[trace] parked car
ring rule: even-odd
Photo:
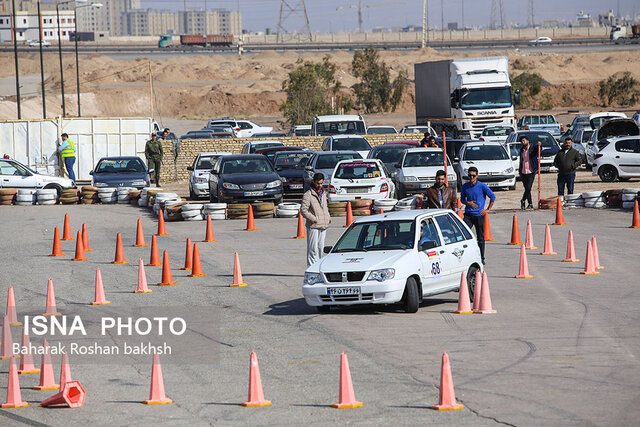
[[[493,188],[501,188],[514,190],[516,183],[515,174],[510,153],[507,153],[504,145],[498,142],[473,142],[463,145],[458,154],[458,161],[456,165],[456,170],[458,177],[458,188],[461,189],[463,183],[468,180],[468,169],[474,165],[478,170],[478,180]]]
[[[592,166],[596,155],[597,155],[602,141],[612,138],[627,136],[633,136],[637,135],[638,127],[634,120],[626,118],[614,118],[604,121],[599,127],[597,122],[601,121],[601,117],[593,119],[592,128],[595,129],[591,139],[587,144],[585,148],[585,152],[587,160],[587,167]]]
[[[206,127],[208,128],[220,125],[231,125],[237,136],[239,138],[251,137],[254,133],[268,133],[273,131],[273,127],[262,126],[254,122],[247,120],[238,120],[231,118],[224,119],[210,119]]]
[[[479,249],[475,238],[468,227],[451,210],[432,209],[400,211],[359,218],[350,225],[334,246],[325,248],[327,255],[307,268],[304,275],[302,293],[307,304],[316,307],[319,312],[328,312],[331,306],[402,303],[404,310],[409,313],[417,312],[423,297],[459,290],[461,273],[465,275],[471,300],[475,293],[475,273],[483,270]]]
[[[321,151],[334,151],[351,150],[356,151],[360,154],[362,158],[366,158],[372,147],[368,141],[363,137],[359,135],[336,135],[334,136],[329,136],[324,139],[321,147]]]
[[[527,130],[546,131],[550,133],[556,138],[564,133],[564,126],[557,122],[556,118],[552,115],[531,115],[529,116],[524,116],[519,118],[517,122],[517,126],[519,130]]]
[[[228,133],[232,134],[235,139],[237,136],[233,128],[234,127],[230,125],[220,124],[221,125],[217,125],[210,127],[205,127],[201,130],[206,131],[210,131],[216,133]]]
[[[93,186],[98,187],[133,187],[140,189],[150,186],[149,177],[149,173],[153,173],[153,169],[147,170],[146,164],[138,156],[119,156],[115,157],[105,157],[100,159],[93,170],[89,172],[92,176]]]
[[[329,202],[340,202],[349,201],[362,198],[375,200],[395,198],[395,186],[391,178],[382,161],[375,159],[351,159],[340,161],[336,166],[333,172],[328,189],[328,198]]]
[[[388,141],[383,145],[408,145],[414,147],[418,147],[420,146],[420,142],[415,140],[394,140],[392,141]]]
[[[305,168],[310,158],[316,152],[309,150],[300,150],[298,151],[279,151],[275,152],[273,160],[275,170],[281,178],[283,185],[284,196],[302,196],[304,192],[304,186]]]
[[[269,132],[263,132],[255,133],[250,137],[255,138],[277,138],[284,137],[288,136],[283,132],[277,131],[273,131]]]
[[[536,145],[539,141],[541,143],[540,171],[551,171],[556,169],[553,164],[555,156],[560,149],[559,145],[555,138],[548,132],[544,131],[516,131],[509,135],[506,143],[519,142],[522,136],[526,136],[531,144]]]
[[[519,169],[520,151],[522,146],[522,142],[516,141],[518,142],[513,142],[506,144],[507,151],[511,158],[512,165],[514,169],[514,173],[517,180],[520,176]]]
[[[548,37],[538,37],[538,38],[531,40],[529,40],[529,43],[537,45],[540,44],[550,44],[552,41],[552,39]]]
[[[590,114],[579,114],[574,117],[572,123],[568,126],[568,130],[572,130],[578,127],[580,127],[585,126],[590,127],[589,118]]]
[[[285,145],[282,142],[277,140],[259,140],[257,141],[251,141],[244,144],[241,150],[241,154],[254,154],[257,150],[272,147],[281,147]]]
[[[514,132],[514,128],[510,126],[505,126],[499,125],[497,126],[488,126],[484,128],[479,139],[482,141],[491,142],[498,142],[504,144],[510,133]]]
[[[383,162],[387,170],[392,174],[398,171],[396,167],[400,162],[405,150],[413,147],[413,145],[403,144],[382,144],[384,145],[379,145],[372,148],[367,157],[369,159],[378,159]]]
[[[632,118],[640,127],[640,111],[633,114]]]
[[[369,134],[378,134],[382,135],[391,134],[396,134],[398,133],[396,129],[392,126],[369,126],[367,129],[366,133]]]
[[[51,46],[51,43],[49,41],[43,40],[42,41],[38,40],[29,40],[28,43],[30,47],[39,47],[40,45],[40,43],[43,47],[47,47]]]
[[[75,188],[75,183],[71,180],[66,178],[41,174],[29,167],[16,160],[10,159],[0,159],[0,188],[7,188],[56,189],[59,196],[63,189]]]
[[[586,146],[591,139],[593,135],[594,130],[587,126],[576,126],[573,131],[569,135],[573,142],[573,147],[580,152],[582,164],[586,164]],[[563,141],[563,139],[560,140]]]
[[[292,126],[287,136],[310,136],[311,134],[311,125],[295,125],[297,126]]]
[[[271,201],[277,204],[281,203],[283,196],[283,190],[282,181],[269,162],[263,155],[255,154],[241,154],[239,155],[221,156],[215,162],[209,176],[209,196],[211,202],[244,203],[259,201]]]
[[[396,166],[397,172],[394,178],[399,200],[413,194],[424,193],[428,187],[432,186],[435,182],[435,176],[437,171],[444,168],[444,156],[442,148],[428,147],[422,147],[405,150],[400,162]],[[449,183],[453,185],[457,182],[457,177],[454,169],[448,156],[447,157],[447,178]]]
[[[598,175],[603,182],[612,182],[617,179],[624,180],[640,177],[640,139],[637,134],[633,136],[618,137],[602,140],[597,143],[600,147],[593,163],[593,175]]]
[[[312,126],[311,135],[316,136],[339,135],[360,135],[366,133],[366,126],[364,120],[361,115],[327,115],[323,116],[315,116],[312,120]]]
[[[229,139],[234,138],[234,134],[227,132],[215,132],[211,130],[198,130],[196,131],[190,131],[180,137],[180,140],[210,139]]]
[[[201,152],[195,158],[192,166],[187,167],[189,174],[189,193],[191,199],[196,199],[200,197],[208,197],[209,193],[209,175],[215,161],[219,157],[225,155],[231,155],[231,152]]]
[[[290,146],[276,146],[268,147],[256,149],[255,154],[261,154],[267,157],[267,158],[272,165],[274,164],[274,157],[276,153],[286,151],[297,151],[306,150],[306,147]]]
[[[407,125],[402,128],[399,133],[421,134],[428,133],[432,136],[437,137],[435,130],[432,127],[426,126],[411,125]]]
[[[358,152],[350,150],[344,150],[342,151],[337,151],[317,152],[312,155],[305,167],[304,186],[305,191],[309,189],[315,173],[323,173],[324,177],[323,187],[328,188],[333,171],[337,163],[342,160],[355,159],[361,159],[362,157]]]

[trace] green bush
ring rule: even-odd
[[[540,101],[539,106],[540,109],[545,111],[553,109],[554,106],[551,95],[550,93],[547,93],[543,94]]]
[[[404,91],[407,85],[407,74],[406,70],[400,70],[399,74],[393,82],[391,82],[390,73],[390,69],[385,62],[380,60],[377,50],[370,46],[362,52],[356,50],[352,62],[352,67],[353,75],[361,81],[352,87],[356,96],[357,102],[363,106],[366,113],[394,110],[400,102]]]
[[[619,78],[617,74],[612,75],[606,80],[599,81],[599,95],[605,107],[610,106],[615,102],[617,104],[621,106],[631,106],[636,104],[640,96],[639,82],[631,76],[631,72],[624,72]]]

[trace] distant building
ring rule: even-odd
[[[598,17],[598,24],[601,26],[613,26],[615,23],[615,16],[613,12],[613,10],[609,10],[608,13],[604,14],[600,14]]]
[[[140,9],[140,0],[98,0],[104,6],[100,7],[84,7],[78,8],[78,31],[87,32],[107,32],[111,35],[116,36],[128,35],[128,30],[126,18],[126,13],[135,10]],[[74,3],[60,5],[61,9],[74,10]]]
[[[169,10],[158,10],[148,9],[146,10],[135,10],[127,13],[125,19],[127,27],[127,33],[131,36],[144,36],[168,34],[182,34],[184,26],[178,14]]]
[[[543,21],[542,26],[544,28],[558,28],[559,26],[559,22],[556,20],[545,20],[547,21]]]
[[[20,41],[39,40],[39,26],[37,13],[18,11],[16,13],[16,40]],[[58,29],[56,11],[44,11],[41,13],[42,19],[42,39],[48,41],[58,41]],[[73,11],[65,11],[60,13],[60,36],[62,40],[70,40],[70,35],[74,32],[75,18]],[[0,12],[0,41],[13,41],[13,35],[12,14],[5,12]]]
[[[241,18],[239,12],[233,12],[223,9],[204,10],[198,9],[177,12],[166,10],[147,9],[130,11],[125,14],[127,34],[133,36],[152,36],[166,34],[216,34],[233,35],[241,34]]]

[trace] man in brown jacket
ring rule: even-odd
[[[446,176],[444,170],[438,170],[436,174],[436,181],[434,185],[426,190],[426,196],[423,200],[422,205],[422,209],[440,209],[440,208],[456,210],[457,198],[454,189],[446,186]]]
[[[324,176],[322,173],[315,173],[311,187],[303,196],[301,207],[301,215],[306,219],[307,241],[307,267],[319,260],[322,255],[325,241],[326,231],[331,221],[328,209],[328,204],[326,192],[323,188]]]

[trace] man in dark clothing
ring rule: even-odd
[[[540,141],[536,146],[531,145],[527,137],[523,135],[520,139],[522,145],[520,150],[519,167],[519,172],[524,189],[524,192],[521,201],[521,209],[525,210],[525,202],[528,202],[527,209],[533,209],[531,190],[538,170]]]
[[[153,177],[157,187],[159,187],[160,171],[163,155],[163,150],[162,143],[157,140],[157,136],[154,132],[151,136],[151,140],[146,141],[145,152],[145,157],[146,155],[148,169],[154,169],[154,177]]]
[[[477,242],[479,247],[483,264],[485,263],[485,248],[484,225],[484,217],[493,206],[495,199],[495,194],[491,191],[487,185],[477,180],[479,170],[475,167],[469,167],[468,172],[469,182],[463,184],[461,194],[461,200],[463,205],[465,205],[465,210],[463,218],[464,222],[471,228],[475,226]],[[489,197],[490,203],[485,210],[486,197]]]
[[[438,170],[436,174],[436,181],[434,185],[426,190],[426,197],[423,201],[422,206],[423,209],[440,209],[440,208],[456,210],[457,198],[454,189],[446,186],[446,176],[444,170]]]
[[[420,146],[423,147],[439,147],[436,143],[435,137],[426,132],[424,135],[424,137],[420,142]]]
[[[569,137],[565,139],[563,147],[556,155],[554,161],[554,165],[558,170],[557,184],[558,186],[558,195],[563,197],[565,185],[566,185],[568,193],[573,195],[575,178],[575,171],[581,164],[580,153],[576,149],[572,148],[572,139]]]

